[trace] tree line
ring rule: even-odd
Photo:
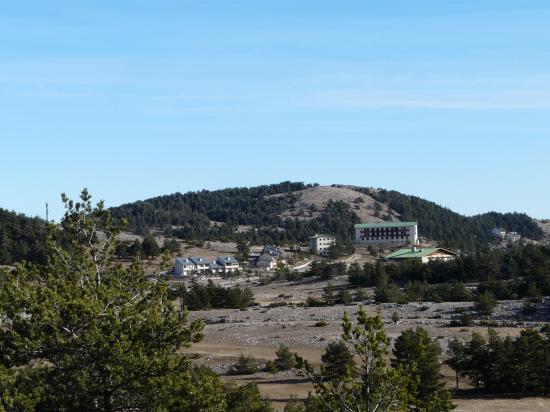
[[[415,196],[407,195],[391,190],[363,188],[357,187],[353,189],[371,196],[378,201],[386,204],[400,214],[400,219],[404,221],[417,221],[419,225],[419,230],[422,237],[435,240],[448,247],[464,250],[474,250],[485,247],[489,243],[494,243],[495,238],[492,233],[493,228],[502,228],[508,231],[514,231],[529,239],[539,240],[543,238],[543,231],[530,216],[522,213],[504,213],[491,212],[470,217],[464,216],[449,209],[427,200]]]
[[[195,281],[189,289],[185,286],[181,286],[170,291],[170,297],[173,299],[178,298],[182,308],[186,308],[190,310],[221,309],[243,309],[255,304],[253,292],[248,288],[244,288],[235,287],[227,288],[216,284],[210,279],[207,284],[203,285]]]
[[[545,326],[542,333],[534,329],[523,330],[517,338],[508,337],[502,338],[492,329],[488,329],[488,337],[484,338],[481,334],[474,332],[470,340],[465,342],[456,339],[450,342],[447,363],[456,371],[456,384],[458,388],[460,377],[467,377],[476,388],[495,393],[518,393],[524,395],[541,395],[548,396],[550,392],[550,328]]]
[[[537,245],[524,245],[502,250],[497,249],[486,250],[471,254],[459,256],[456,260],[447,262],[435,261],[424,264],[418,261],[405,262],[401,264],[368,263],[363,266],[352,264],[346,272],[352,285],[362,287],[396,288],[399,284],[405,286],[405,290],[413,300],[450,301],[462,301],[470,299],[463,286],[463,282],[479,282],[477,290],[480,294],[489,291],[498,299],[510,299],[533,298],[550,295],[550,247]]]
[[[25,260],[30,262],[45,263],[46,259],[46,249],[45,245],[46,233],[46,222],[39,218],[33,218],[5,210],[0,208],[0,264],[8,265]]]

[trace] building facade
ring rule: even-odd
[[[240,269],[240,264],[237,259],[231,256],[219,256],[214,260],[202,257],[192,256],[194,257],[182,258],[176,258],[173,272],[174,276],[184,276],[206,274],[208,273],[213,274],[217,274],[234,273]]]
[[[309,244],[311,251],[317,255],[326,256],[329,254],[330,249],[336,242],[335,237],[329,235],[317,234],[309,238]]]
[[[389,245],[396,244],[416,244],[418,240],[418,226],[417,222],[383,222],[379,223],[356,224],[354,227],[355,235],[355,243],[360,245],[383,244]]]

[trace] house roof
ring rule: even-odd
[[[218,263],[214,262],[210,262],[209,265],[210,269],[220,269],[221,267]]]
[[[354,227],[356,229],[372,228],[393,227],[410,227],[417,226],[418,222],[381,222],[377,223],[369,223],[355,224]]]
[[[281,256],[282,254],[282,252],[280,250],[273,246],[269,245],[265,245],[264,249],[263,249],[262,253],[268,253],[273,256]]]
[[[236,259],[232,256],[218,256],[216,260],[218,263],[224,266],[230,264],[237,264],[239,263],[237,259]]]
[[[189,258],[191,261],[197,265],[206,265],[212,262],[207,258],[193,256]]]
[[[415,251],[411,248],[400,249],[390,254],[385,256],[385,259],[398,259],[419,258],[426,257],[438,251],[451,255],[455,255],[457,254],[447,249],[441,248],[436,248],[431,247],[427,248],[419,248]]]
[[[181,264],[184,267],[190,266],[194,266],[195,264],[188,258],[176,258],[176,262],[177,264]]]
[[[274,261],[274,257],[271,255],[267,253],[262,253],[257,259],[257,261],[264,261],[269,262]]]

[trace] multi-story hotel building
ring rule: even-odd
[[[357,224],[354,226],[355,234],[355,243],[368,245],[371,244],[411,244],[416,245],[418,238],[418,226],[417,222],[382,222],[380,223],[375,223]]]

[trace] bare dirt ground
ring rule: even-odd
[[[313,389],[310,383],[298,374],[291,372],[272,374],[264,372],[246,376],[234,376],[226,374],[241,353],[253,355],[261,367],[268,360],[275,359],[275,351],[280,344],[284,344],[317,367],[328,342],[339,339],[341,334],[341,320],[344,312],[348,312],[352,318],[359,308],[358,304],[313,308],[295,306],[310,296],[320,297],[327,282],[276,282],[266,285],[257,285],[257,278],[219,280],[221,284],[247,286],[253,290],[257,301],[263,306],[249,308],[245,310],[216,310],[190,312],[190,319],[203,318],[207,324],[203,341],[184,351],[201,355],[199,362],[209,365],[227,381],[237,383],[256,382],[262,394],[273,402],[277,408],[282,409],[292,393],[303,399]],[[455,315],[455,308],[469,307],[472,303],[412,303],[404,305],[390,304],[377,305],[368,301],[364,305],[369,313],[381,312],[388,335],[393,340],[405,329],[421,326],[437,339],[444,350],[452,338],[469,339],[473,330],[486,335],[488,329],[482,326],[464,327],[449,327],[448,323]],[[515,399],[491,397],[475,398],[461,398],[454,400],[458,411],[537,411],[550,410],[550,399],[536,398]],[[517,336],[522,329],[537,322],[517,322],[514,317],[521,307],[521,302],[500,302],[493,319],[504,325],[495,329],[501,336]],[[454,388],[454,371],[444,366],[443,372],[449,388]],[[346,278],[340,277],[330,281],[337,288],[347,287]],[[268,303],[286,302],[288,306],[268,308]],[[395,311],[401,319],[396,323],[392,322],[391,317]],[[461,388],[468,388],[467,380],[461,380]],[[320,321],[326,322],[325,326],[318,326]]]
[[[350,205],[350,206],[360,219],[364,223],[384,221],[379,217],[375,216],[375,204],[378,203],[375,199],[368,195],[355,191],[352,187],[319,186],[297,191],[292,193],[298,198],[292,209],[285,211],[281,217],[309,220],[319,216],[320,212],[324,209],[329,201],[341,201]],[[399,214],[380,202],[381,211],[381,215],[388,214],[393,217],[398,218]],[[312,205],[316,211],[311,212]],[[271,196],[282,196],[280,194]]]

